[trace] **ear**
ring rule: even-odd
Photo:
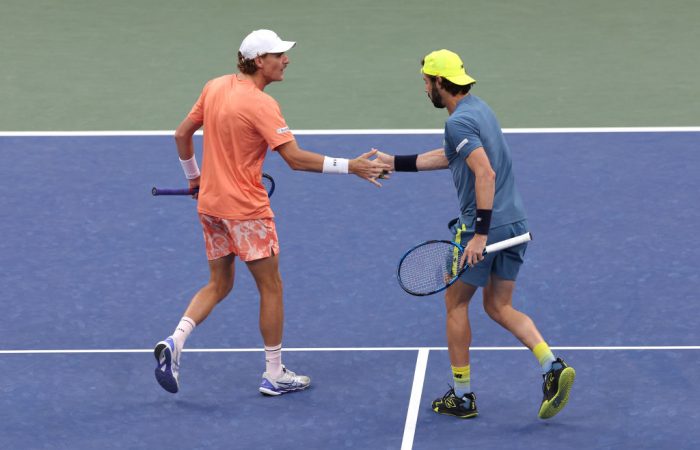
[[[442,89],[443,88],[442,84],[443,78],[439,76],[437,76],[436,79],[436,85],[437,87]]]
[[[255,59],[255,64],[258,69],[262,69],[263,65],[263,56],[257,56]]]

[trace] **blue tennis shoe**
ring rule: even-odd
[[[174,340],[171,336],[157,343],[154,350],[154,355],[157,362],[155,373],[155,378],[162,388],[171,393],[177,393],[179,389],[179,361],[180,353],[175,344]]]

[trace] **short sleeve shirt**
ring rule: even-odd
[[[278,103],[270,96],[262,91],[249,80],[238,80],[234,73],[211,80],[205,86],[199,98],[189,113],[188,118],[204,127],[203,153],[198,208],[198,212],[222,218],[241,220],[268,218],[274,217],[265,188],[261,183],[262,168],[268,148],[273,149],[295,139],[281,113]]]
[[[468,228],[473,229],[476,212],[475,176],[466,163],[466,159],[474,150],[483,147],[492,167],[496,174],[496,182],[491,223],[492,228],[524,220],[526,216],[522,200],[515,184],[510,150],[494,113],[486,103],[470,93],[462,99],[446,122],[444,137],[444,149],[458,194],[461,220]]]

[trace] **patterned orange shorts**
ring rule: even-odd
[[[207,259],[212,260],[220,258],[232,253],[237,256],[243,261],[252,261],[268,257],[279,253],[279,243],[273,218],[246,220],[225,219],[200,213],[199,215],[202,226],[206,249]]]

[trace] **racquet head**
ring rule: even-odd
[[[273,178],[268,174],[263,172],[261,181],[268,195],[268,197],[271,197],[274,192],[275,188],[275,182]]]
[[[426,296],[442,291],[455,282],[461,272],[459,266],[463,251],[462,247],[450,241],[432,240],[420,244],[408,251],[400,260],[397,271],[397,275],[400,286],[409,294],[417,296]]]

